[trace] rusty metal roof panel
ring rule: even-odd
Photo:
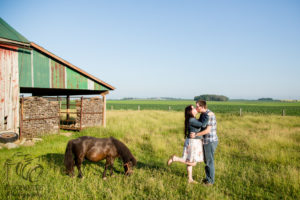
[[[0,17],[0,38],[4,38],[7,39],[24,43],[30,43],[24,36],[19,33],[13,28],[8,24]]]
[[[33,79],[34,87],[41,88],[50,88],[50,75],[49,62],[49,58],[46,56],[34,50],[33,53],[33,73],[34,81]]]
[[[66,83],[65,78],[65,66],[59,63],[54,61],[55,60],[51,60],[51,88],[66,88],[65,83]]]
[[[19,77],[19,84],[21,88],[59,89],[89,90],[90,91],[106,91],[111,89],[99,83],[85,75],[84,75],[60,62],[52,59],[52,58],[42,52],[36,50],[32,50],[22,49],[17,47],[13,50],[18,54],[17,61],[18,59]]]
[[[50,57],[50,58],[62,63],[63,64],[69,68],[76,71],[81,74],[92,80],[97,83],[98,83],[106,88],[108,88],[110,90],[114,90],[115,88],[107,83],[91,75],[83,70],[68,62],[50,52],[36,44],[32,42],[31,41],[30,46],[39,51],[45,54]]]
[[[67,78],[67,88],[70,89],[88,89],[88,79],[77,72],[69,68],[66,68]]]
[[[106,91],[110,89],[106,87],[97,83],[95,83],[94,90],[97,90]]]
[[[32,87],[32,79],[31,62],[31,52],[30,50],[22,49],[18,49],[18,57],[19,75],[19,82],[20,86],[25,87]]]

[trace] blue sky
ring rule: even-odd
[[[109,94],[108,99],[117,99],[125,97],[161,97],[192,98],[201,94],[218,94],[227,96],[232,99],[240,98],[249,99],[255,99],[263,97],[270,97],[276,99],[300,99],[300,1],[284,0],[253,0],[249,1],[231,0],[208,1],[170,0],[129,1],[125,0],[115,1],[64,1],[60,0],[42,1],[37,0],[33,1],[0,0],[0,16],[29,40],[34,42],[87,72],[114,86],[117,89]]]

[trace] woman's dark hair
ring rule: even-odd
[[[188,134],[189,119],[193,117],[194,117],[192,113],[192,109],[193,109],[192,105],[190,105],[186,107],[185,110],[185,119],[184,126],[185,124],[184,129],[184,138],[188,138],[187,137],[189,133]]]

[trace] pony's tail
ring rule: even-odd
[[[70,175],[70,172],[72,176],[73,174],[74,162],[73,158],[72,145],[73,141],[71,140],[70,140],[67,145],[65,153],[65,157],[64,162],[66,169],[67,174]]]

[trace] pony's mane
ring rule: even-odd
[[[115,146],[119,155],[120,155],[124,163],[126,163],[130,161],[131,161],[134,167],[136,164],[136,160],[130,151],[125,144],[113,137],[110,137],[110,138]]]

